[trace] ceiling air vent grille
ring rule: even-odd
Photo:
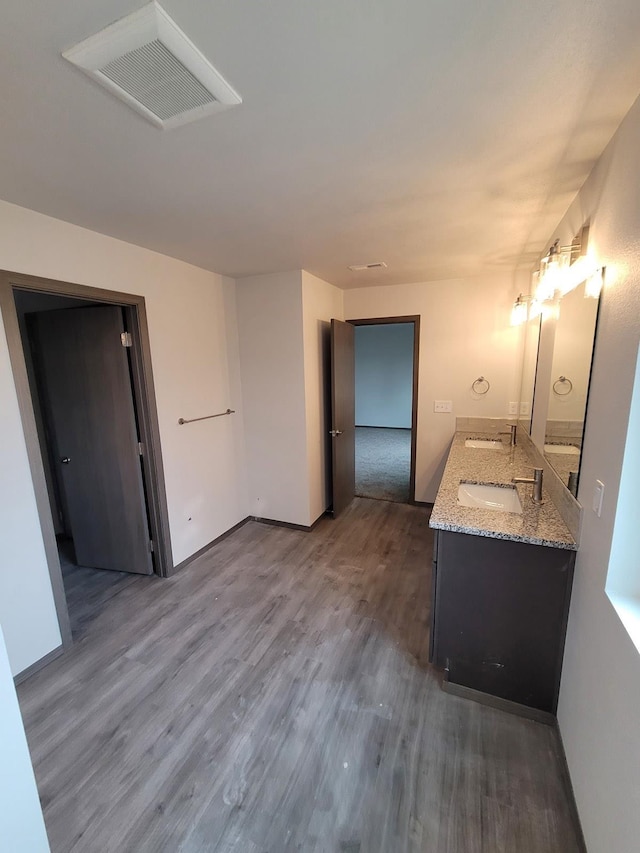
[[[347,268],[353,272],[357,272],[375,269],[386,269],[388,265],[384,262],[373,262],[366,264],[359,264],[351,265]]]
[[[170,128],[240,103],[240,97],[159,5],[154,1],[63,53],[64,58],[76,65],[156,125],[163,128]]]
[[[187,111],[213,103],[217,100],[181,62],[157,39],[114,60],[99,70],[101,74],[105,76],[162,120],[167,120]]]

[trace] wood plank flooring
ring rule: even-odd
[[[121,592],[124,587],[136,580],[136,576],[130,573],[85,568],[77,566],[71,540],[62,539],[58,543],[58,552],[60,561],[74,642],[82,638],[95,620],[108,605],[110,599]]]
[[[311,534],[250,522],[172,579],[137,577],[108,587],[101,604],[89,577],[69,590],[70,606],[83,613],[74,649],[20,686],[19,694],[53,853],[160,851],[235,853],[415,853],[569,853],[580,850],[561,778],[557,739],[554,729],[441,692],[440,675],[427,664],[431,544],[427,510],[406,505],[358,499],[339,520],[324,519]]]

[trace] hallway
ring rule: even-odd
[[[109,586],[103,606],[94,605],[79,640],[67,654],[20,686],[19,695],[53,853],[121,853],[125,851],[236,851],[240,853],[437,851],[441,853],[550,853],[579,851],[563,785],[555,730],[441,692],[439,674],[427,664],[432,534],[425,509],[406,505],[357,499],[338,521],[325,518],[311,534],[250,522],[170,580],[138,576],[120,587]]]

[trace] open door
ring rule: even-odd
[[[39,380],[43,394],[55,465],[68,527],[74,542],[77,563],[82,566],[143,574],[153,574],[150,539],[131,382],[121,308],[113,305],[48,311],[33,314],[31,332],[34,339]]]
[[[331,397],[332,401],[331,424],[333,516],[337,517],[353,500],[355,493],[355,384],[354,327],[350,324],[332,318],[331,323]]]

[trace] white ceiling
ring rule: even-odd
[[[341,287],[444,279],[480,274],[532,263],[640,90],[640,3],[636,0],[229,0],[161,0],[163,6],[242,96],[243,105],[172,131],[159,131],[64,61],[59,53],[140,5],[134,0],[4,0],[0,36],[0,96],[3,100],[0,145],[0,198],[234,276],[303,268]],[[353,274],[347,265],[385,260],[387,270]]]

